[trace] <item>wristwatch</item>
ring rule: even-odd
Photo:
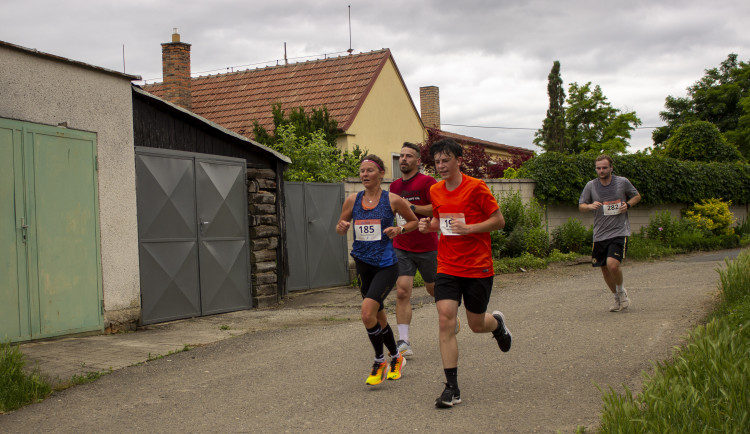
[[[416,213],[416,206],[412,204],[411,206],[410,204],[410,207],[412,211],[412,212]]]
[[[405,226],[399,226],[400,230],[400,234],[403,234],[405,230],[404,227]]]

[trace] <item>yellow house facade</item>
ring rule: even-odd
[[[387,167],[385,177],[390,178],[399,177],[400,173],[394,176],[394,167],[398,167],[398,155],[403,142],[423,143],[426,139],[425,131],[420,117],[399,74],[393,59],[389,57],[386,63],[374,82],[371,90],[367,94],[356,116],[351,124],[338,139],[338,147],[343,150],[352,151],[356,145],[382,158]]]

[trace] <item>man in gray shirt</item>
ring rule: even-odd
[[[634,206],[641,200],[641,196],[627,178],[612,175],[613,166],[611,157],[604,154],[597,157],[595,164],[597,178],[588,182],[579,198],[579,211],[584,212],[594,212],[594,223],[592,261],[592,266],[601,268],[604,280],[613,294],[615,302],[610,308],[610,312],[617,312],[627,308],[631,304],[623,284],[623,275],[620,266],[627,248],[627,237],[631,235],[627,211]]]

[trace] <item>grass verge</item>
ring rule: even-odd
[[[705,326],[699,326],[691,333],[685,346],[675,350],[672,359],[668,362],[654,364],[654,373],[650,375],[645,373],[642,393],[635,396],[627,388],[622,396],[611,389],[603,393],[603,410],[600,422],[600,432],[607,433],[697,432],[746,432],[750,422],[750,314],[750,250],[745,250],[733,261],[727,261],[726,269],[718,270],[720,278],[721,301]]]

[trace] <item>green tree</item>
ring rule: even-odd
[[[750,62],[738,62],[736,54],[732,53],[716,68],[707,69],[704,76],[687,89],[687,97],[667,96],[665,103],[665,111],[660,112],[660,117],[667,125],[654,130],[652,136],[656,152],[663,149],[668,139],[684,124],[698,120],[706,121],[714,124],[727,139],[729,143],[739,149],[746,158],[750,158]]]
[[[265,145],[269,145],[277,141],[278,137],[275,134],[279,127],[289,125],[293,125],[297,136],[307,138],[311,138],[312,134],[322,130],[325,141],[331,146],[335,147],[337,139],[339,134],[337,121],[331,117],[325,105],[319,109],[313,108],[309,114],[305,112],[304,107],[299,107],[292,109],[288,116],[282,108],[281,103],[276,103],[272,105],[272,110],[274,126],[274,134],[270,134],[267,130],[256,121],[253,122],[253,133],[256,141]]]
[[[277,140],[268,146],[290,158],[292,162],[284,173],[284,179],[288,181],[309,182],[338,182],[347,177],[358,176],[359,160],[366,152],[361,151],[358,147],[351,153],[341,151],[328,143],[322,130],[310,133],[307,137],[297,135],[295,126],[290,124],[278,126],[275,136]]]
[[[548,84],[547,88],[549,99],[549,106],[546,117],[543,122],[542,128],[535,133],[534,143],[547,151],[563,152],[566,150],[565,143],[565,111],[564,106],[565,98],[565,94],[563,86],[563,81],[560,74],[560,62],[556,60],[548,77]]]
[[[683,160],[709,162],[723,162],[740,161],[745,160],[738,150],[727,142],[716,125],[707,121],[694,121],[682,125],[667,141],[664,153],[667,157]]]
[[[637,117],[635,112],[622,112],[618,109],[612,107],[598,84],[592,90],[591,81],[581,86],[574,82],[569,87],[567,102],[568,106],[565,110],[566,132],[566,153],[579,153],[589,151],[600,153],[616,154],[625,152],[628,142],[631,137],[631,131],[641,124],[641,120]]]

